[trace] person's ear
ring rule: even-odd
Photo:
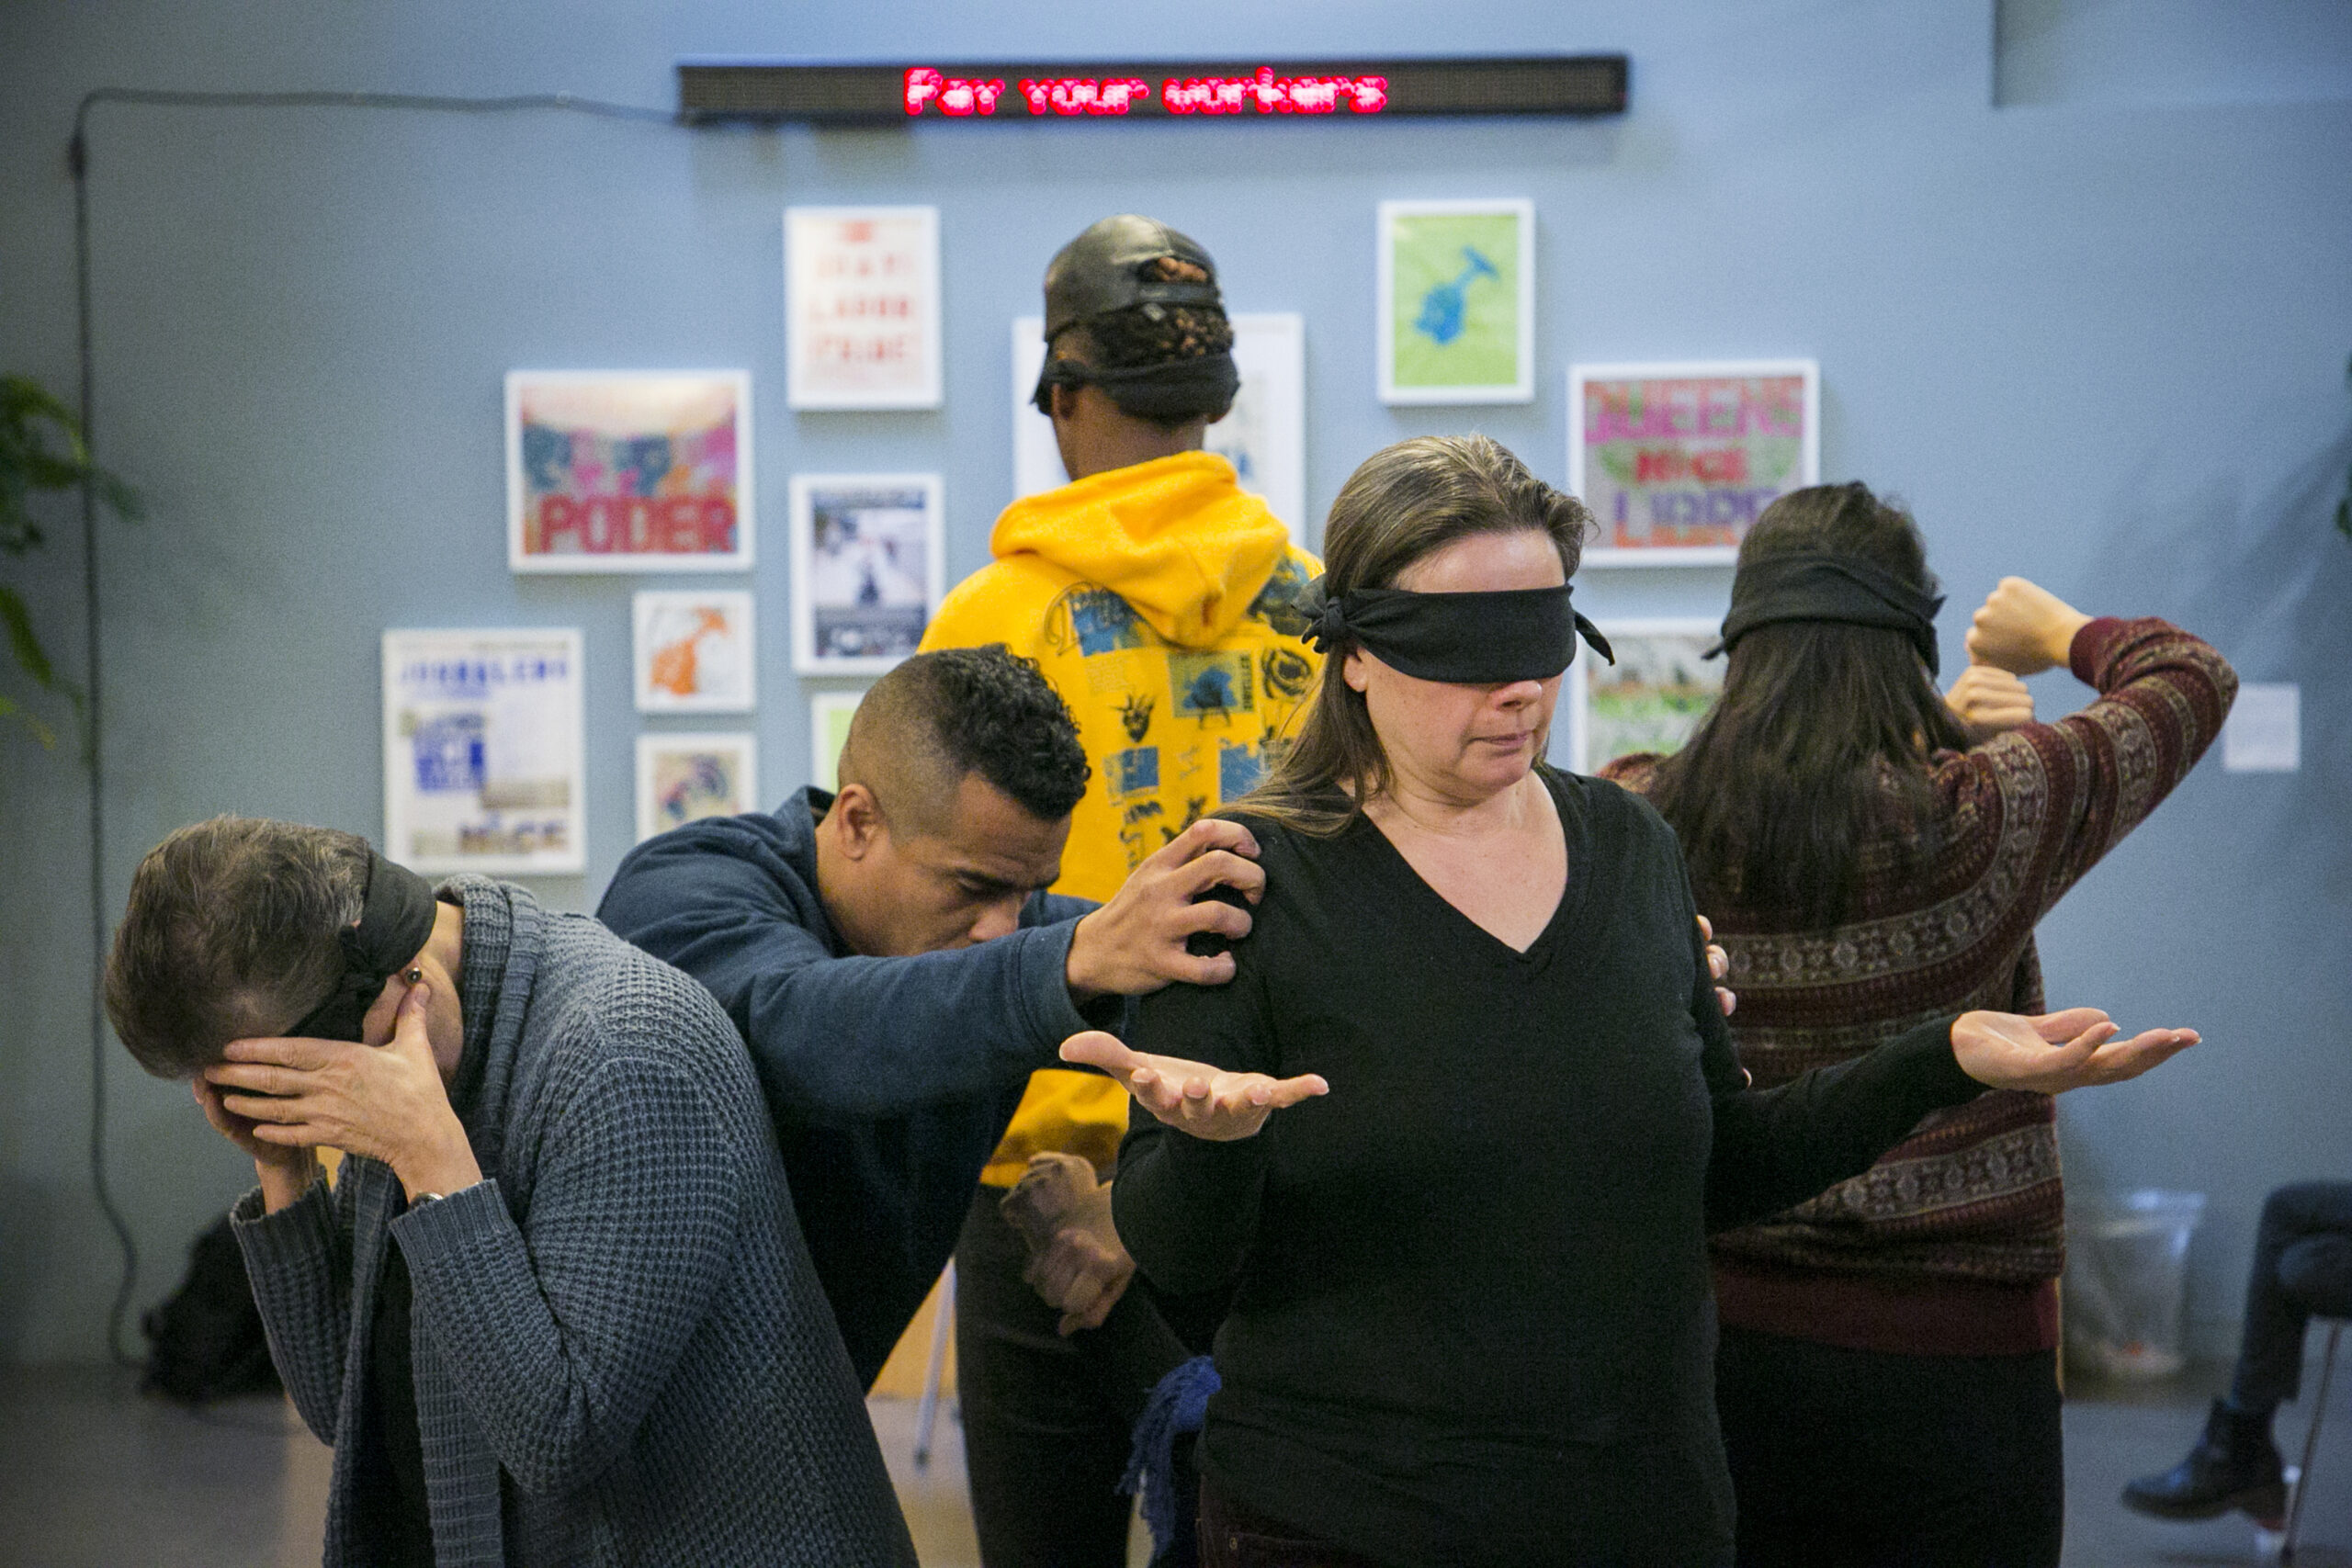
[[[1056,383],[1048,388],[1048,417],[1057,424],[1077,418],[1077,402],[1081,388]]]
[[[1368,675],[1361,650],[1351,650],[1344,656],[1341,670],[1342,678],[1349,688],[1360,694],[1367,690]]]
[[[852,861],[864,860],[888,831],[876,798],[866,785],[855,782],[842,784],[826,818],[827,825],[835,826],[839,845],[845,856]]]

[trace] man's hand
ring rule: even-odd
[[[1719,981],[1727,976],[1729,966],[1727,952],[1713,942],[1711,922],[1702,914],[1696,921],[1705,947],[1706,958],[1711,979]],[[1713,987],[1724,1017],[1729,1017],[1735,1012],[1737,996],[1731,990],[1719,985]]]
[[[226,1110],[220,1089],[201,1077],[191,1082],[194,1098],[213,1127],[253,1159],[263,1192],[265,1212],[274,1213],[300,1200],[322,1173],[314,1149],[291,1147],[263,1142],[254,1135],[254,1122]]]
[[[1962,671],[1946,695],[1947,705],[1974,744],[1980,744],[1998,735],[2034,722],[2032,695],[2019,677],[1994,664],[1973,663]]]
[[[1187,1059],[1136,1053],[1105,1032],[1086,1032],[1065,1040],[1059,1053],[1063,1060],[1098,1066],[1121,1081],[1136,1102],[1165,1123],[1197,1137],[1214,1141],[1236,1141],[1256,1135],[1271,1112],[1329,1092],[1326,1079],[1314,1073],[1278,1080],[1263,1074],[1229,1072]]]
[[[1264,872],[1253,861],[1259,847],[1246,829],[1231,821],[1208,818],[1197,821],[1137,866],[1110,902],[1080,919],[1073,935],[1065,970],[1074,996],[1142,995],[1178,981],[1212,986],[1231,980],[1236,965],[1230,953],[1197,957],[1185,950],[1194,933],[1211,931],[1236,940],[1248,934],[1251,920],[1245,911],[1203,895],[1217,886],[1234,887],[1254,904],[1263,896]]]
[[[2020,677],[2070,662],[2073,637],[2092,619],[2039,586],[2022,578],[2006,577],[1974,615],[1965,642],[1972,662],[1996,666]]]
[[[1054,1152],[1034,1154],[1020,1181],[1000,1203],[1000,1213],[1023,1236],[1031,1256],[1022,1277],[1047,1303],[1061,1312],[1057,1332],[1065,1337],[1101,1325],[1130,1283],[1136,1266],[1119,1240],[1112,1216],[1109,1183],[1098,1181],[1091,1164],[1078,1156]]]
[[[255,1143],[305,1152],[322,1145],[379,1160],[391,1168],[413,1200],[419,1192],[451,1193],[482,1179],[462,1124],[450,1106],[425,1031],[427,985],[410,986],[398,1009],[392,1039],[381,1047],[318,1039],[266,1038],[232,1041],[220,1062],[202,1075],[226,1112],[243,1121]]]
[[[1951,1043],[1960,1066],[1972,1077],[1993,1088],[2056,1094],[2078,1088],[2117,1083],[2140,1076],[2200,1039],[2193,1030],[2155,1029],[2124,1041],[2114,1038],[2120,1032],[2105,1012],[2093,1009],[2075,1009],[2033,1017],[1987,1011],[1963,1013],[1951,1027]]]

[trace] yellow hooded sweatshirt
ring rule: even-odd
[[[1094,774],[1074,817],[1057,891],[1107,902],[1135,866],[1199,818],[1245,793],[1284,744],[1317,671],[1319,656],[1270,622],[1321,569],[1256,496],[1243,492],[1225,457],[1193,451],[1109,471],[1015,502],[1000,516],[990,540],[994,561],[955,588],[924,635],[923,649],[1001,643],[1036,661],[1073,712]],[[1039,1071],[982,1179],[998,1186],[1017,1181],[1032,1152],[1079,1153],[1107,1171],[1127,1122],[1127,1097],[1118,1084],[1096,1074]]]

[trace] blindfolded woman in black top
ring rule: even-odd
[[[1077,1036],[1063,1053],[1121,1076],[1138,1101],[1114,1190],[1120,1235],[1153,1282],[1174,1292],[1232,1291],[1201,1449],[1204,1562],[1712,1564],[1732,1561],[1731,1498],[1712,1402],[1707,1231],[1770,1213],[1865,1167],[1928,1111],[1995,1085],[2052,1091],[2136,1075],[2195,1038],[2171,1030],[2121,1041],[2101,1013],[1962,1014],[1767,1094],[1750,1090],[1730,1046],[1673,833],[1634,795],[1543,763],[1554,704],[1579,628],[1567,592],[1589,515],[1487,438],[1403,442],[1368,459],[1340,493],[1327,528],[1328,572],[1302,604],[1327,662],[1304,728],[1263,786],[1235,808],[1260,842],[1268,885],[1227,987],[1173,987],[1145,1001],[1133,1052],[1105,1035]]]

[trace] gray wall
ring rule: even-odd
[[[2168,48],[2095,0],[1988,2],[1289,4],[803,6],[625,1],[54,6],[11,0],[0,25],[0,364],[74,389],[72,194],[62,154],[77,98],[94,85],[578,94],[665,107],[678,55],[1250,54],[1623,48],[1634,57],[1634,111],[1619,122],[1092,126],[835,133],[684,130],[566,116],[101,107],[91,130],[98,444],[153,502],[149,523],[104,529],[106,908],[118,910],[137,854],[170,828],[225,808],[380,830],[377,634],[387,625],[576,624],[588,637],[590,874],[542,886],[561,905],[589,907],[629,840],[628,579],[514,579],[503,566],[500,378],[508,367],[749,366],[760,395],[763,773],[775,795],[806,775],[806,691],[787,669],[781,516],[795,469],[935,468],[947,475],[952,573],[976,569],[1010,482],[1005,334],[1054,246],[1105,211],[1146,209],[1198,235],[1223,263],[1235,308],[1304,311],[1309,336],[1309,507],[1320,509],[1363,455],[1401,435],[1477,425],[1561,479],[1569,360],[1813,355],[1825,366],[1825,473],[1894,488],[1917,506],[1950,592],[1946,652],[2000,574],[2029,573],[2092,611],[2167,614],[2220,642],[2249,678],[2303,683],[2306,766],[2295,776],[2225,775],[2212,763],[2044,923],[2051,995],[2206,1030],[2208,1043],[2153,1079],[2065,1104],[2065,1144],[2077,1185],[2165,1184],[2212,1194],[2191,1303],[2211,1342],[2233,1314],[2255,1208],[2268,1185],[2352,1165],[2352,706],[2337,640],[2352,616],[2352,547],[2326,525],[2352,457],[2352,9],[2338,4],[2165,5],[2194,47]],[[0,763],[0,1359],[56,1361],[96,1356],[115,1260],[87,1180],[87,818],[75,761],[1,734]],[[1388,411],[1374,400],[1369,327],[1375,201],[1455,194],[1529,195],[1540,210],[1539,397],[1522,409]],[[943,209],[948,332],[946,407],[930,413],[796,416],[783,408],[779,211],[787,201],[932,201]],[[142,1247],[141,1303],[169,1288],[187,1237],[250,1178],[174,1086],[149,1081],[110,1045],[108,1168]],[[1585,597],[1613,614],[1719,613],[1725,573],[1599,573]],[[71,538],[26,566],[45,635],[79,668],[81,560]],[[2046,708],[2080,698],[2061,675],[2040,682]]]

